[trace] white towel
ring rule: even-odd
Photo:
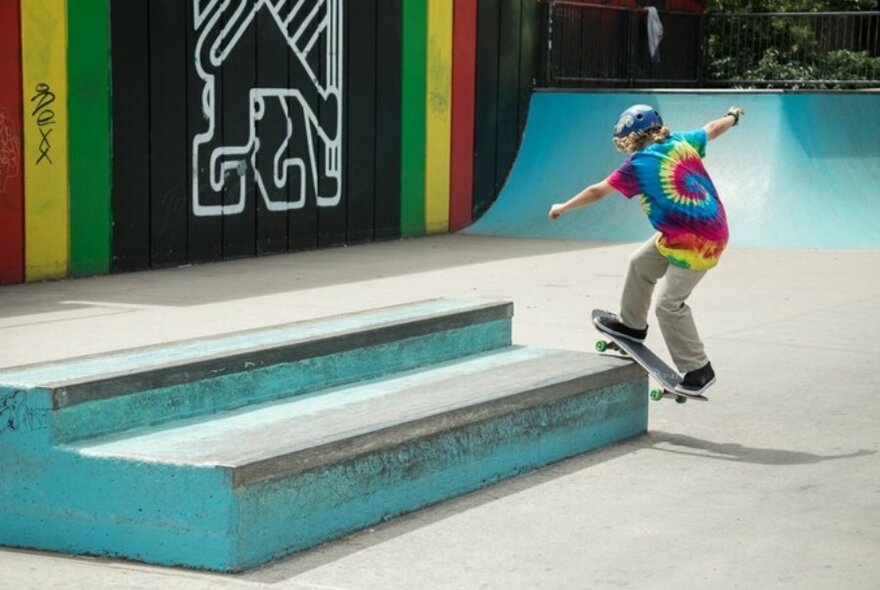
[[[659,46],[662,40],[664,31],[657,9],[654,7],[648,7],[647,28],[647,32],[649,51],[652,63],[656,64],[660,63],[660,57]]]

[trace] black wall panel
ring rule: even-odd
[[[149,13],[147,0],[112,0],[110,5],[112,46],[111,57],[114,64],[124,64],[124,67],[114,67],[112,74],[112,110],[113,180],[112,197],[113,219],[112,243],[113,249],[112,271],[130,271],[150,268],[150,230],[149,92]]]
[[[480,0],[478,5],[477,28],[475,103],[473,212],[475,219],[487,210],[497,195],[496,189],[498,121],[499,61],[499,29],[501,17],[501,0]]]
[[[288,140],[289,129],[282,107],[287,103],[266,98],[257,100],[253,107],[259,114],[256,119],[256,133],[259,143],[255,156],[256,168],[260,175],[255,196],[257,248],[257,254],[287,252],[289,210],[274,209],[280,205],[285,205],[298,196],[299,174],[288,178],[288,183],[278,186],[276,178],[291,174],[291,167],[282,165],[278,158]],[[261,88],[289,88],[289,66],[286,40],[279,30],[271,13],[262,10],[258,15],[255,29],[257,38],[256,55],[256,85]],[[274,203],[274,207],[270,209],[269,202]],[[295,182],[298,189],[291,188]]]
[[[186,127],[187,116],[186,101],[186,4],[176,0],[151,0],[149,4],[150,120],[150,228],[151,266],[155,268],[181,265],[188,262],[187,216],[188,205],[187,196]]]
[[[228,53],[223,63],[223,77],[221,86],[223,98],[222,123],[223,145],[232,152],[219,159],[225,165],[223,198],[224,206],[240,211],[223,216],[223,258],[228,259],[252,256],[256,254],[256,226],[255,179],[250,157],[252,148],[238,153],[239,149],[244,150],[250,141],[250,93],[256,83],[256,33],[252,21],[250,26],[245,26],[247,12],[229,12],[225,14],[225,26],[239,35],[231,40],[223,40],[221,45]]]
[[[374,237],[377,241],[400,238],[401,118],[401,84],[402,0],[379,0],[380,9],[377,14],[376,29],[376,144],[375,148],[376,162],[375,186]]]
[[[520,30],[521,36],[519,74],[519,120],[518,125],[520,139],[525,128],[531,95],[538,82],[540,63],[541,42],[543,27],[543,3],[526,1],[522,2],[521,25]]]
[[[222,259],[222,217],[197,215],[194,211],[193,204],[194,200],[204,203],[220,205],[220,199],[215,197],[208,183],[210,169],[208,159],[202,156],[197,164],[193,164],[193,138],[207,130],[208,120],[203,108],[204,91],[203,84],[196,67],[197,60],[202,61],[206,53],[197,56],[198,33],[196,29],[192,4],[193,0],[186,0],[187,77],[186,106],[187,119],[186,135],[187,153],[186,159],[187,171],[187,209],[189,261],[193,263],[217,261]],[[198,185],[194,185],[193,179],[194,174],[198,179]],[[217,76],[222,76],[222,72],[217,72]]]
[[[499,64],[498,79],[497,142],[495,192],[500,191],[516,155],[520,139],[519,120],[519,95],[522,0],[501,0],[499,28]]]
[[[345,5],[348,11],[346,20],[347,62],[345,70],[346,122],[344,136],[346,141],[344,186],[347,209],[347,240],[348,244],[372,241],[374,232],[375,171],[376,163],[376,62],[376,0],[351,0]]]
[[[335,154],[331,154],[319,144],[316,148],[318,187],[318,197],[327,200],[341,191],[341,205],[330,207],[318,207],[318,247],[338,246],[345,244],[347,229],[347,213],[345,205],[347,198],[344,184],[340,186],[344,175],[346,146],[344,142]],[[344,108],[344,103],[333,96],[329,96],[320,101],[319,110],[320,127],[326,132],[335,134],[341,124],[343,131],[343,142],[347,141],[345,136],[347,116],[339,111]],[[317,50],[320,58],[319,83],[327,85],[331,75],[345,75],[329,63],[326,46],[327,38],[321,38],[317,44]],[[337,177],[329,173],[329,166],[341,167],[340,173]],[[342,65],[347,60],[343,56]],[[344,36],[344,29],[340,34]],[[353,0],[357,2],[364,0]]]
[[[307,113],[320,113],[321,98],[311,80],[312,73],[317,74],[321,71],[322,61],[318,51],[312,51],[306,57],[305,64],[293,56],[289,56],[289,87],[303,90],[300,106],[291,102],[290,108],[296,110],[291,119],[293,126],[293,133],[289,147],[290,157],[303,161],[308,165],[310,149],[309,138],[313,128]],[[318,216],[316,179],[305,170],[296,177],[300,180],[291,183],[298,196],[299,207],[290,211],[288,217],[288,251],[295,251],[313,249],[318,246]],[[299,186],[303,187],[301,194]]]
[[[475,219],[489,208],[503,187],[519,148],[526,120],[530,98],[539,65],[539,45],[541,21],[541,4],[532,0],[478,0],[476,67],[474,157],[473,213]]]

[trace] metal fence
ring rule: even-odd
[[[562,0],[551,0],[547,3],[543,81],[545,86],[568,87],[750,87],[843,88],[880,86],[880,12],[715,14],[709,15],[675,12],[660,12],[664,32],[658,60],[650,57],[647,36],[647,10],[594,5]]]
[[[880,12],[831,12],[823,13],[709,14],[706,27],[708,56],[705,75],[706,85],[725,86],[825,88],[880,86]]]
[[[548,3],[545,64],[545,81],[548,86],[633,86],[666,83],[698,85],[702,63],[698,58],[701,54],[699,44],[701,37],[702,15],[678,12],[662,12],[664,39],[675,39],[674,43],[661,43],[659,63],[651,59],[648,48],[646,11],[610,6],[587,5],[576,2],[555,0]]]

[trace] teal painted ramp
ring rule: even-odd
[[[705,162],[728,212],[732,246],[767,248],[880,248],[880,93],[687,92],[611,93],[541,92],[533,97],[520,153],[494,207],[464,233],[583,240],[632,241],[645,239],[653,232],[639,205],[616,194],[587,209],[575,212],[553,223],[546,216],[552,203],[566,200],[587,185],[605,178],[624,158],[611,143],[612,127],[620,113],[633,103],[655,104],[672,130],[694,129],[724,114],[731,105],[741,105],[747,112],[740,125],[709,145]]]

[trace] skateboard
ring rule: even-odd
[[[655,388],[650,391],[651,400],[658,401],[664,398],[674,399],[678,403],[684,403],[689,399],[701,401],[709,401],[704,395],[685,394],[675,391],[675,387],[683,378],[647,347],[643,344],[632,341],[607,333],[596,321],[598,317],[611,314],[606,311],[597,309],[592,312],[592,320],[596,328],[607,340],[600,340],[596,342],[596,350],[601,353],[605,353],[610,350],[619,353],[614,355],[632,359],[643,368],[660,384],[660,388]]]

